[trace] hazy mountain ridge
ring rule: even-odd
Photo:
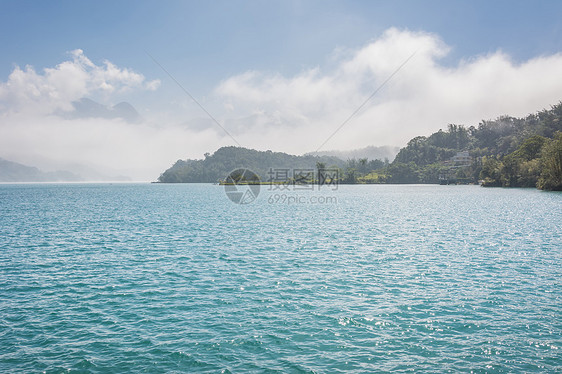
[[[0,158],[0,182],[15,182],[13,183],[22,182],[74,182],[83,181],[82,177],[69,171],[59,170],[52,172],[44,172],[37,168],[10,161]]]
[[[34,166],[30,166],[20,163],[0,158],[0,182],[5,183],[40,182],[126,182],[132,179],[122,175],[116,175],[101,173],[93,168],[83,165],[78,164],[63,166],[59,166],[65,169],[58,169],[54,171],[46,171]]]
[[[72,102],[73,110],[69,112],[61,113],[62,117],[71,119],[86,118],[120,119],[124,120],[131,123],[138,123],[142,118],[138,112],[130,103],[122,102],[112,106],[107,106],[87,98],[82,98],[82,99]]]
[[[389,162],[392,162],[400,150],[400,147],[392,146],[367,146],[367,147],[358,149],[348,150],[333,150],[308,153],[304,155],[329,156],[337,157],[343,160],[356,159],[361,159],[365,158],[369,160],[383,160],[388,159]]]

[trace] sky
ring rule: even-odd
[[[412,137],[429,134],[452,123],[468,126],[503,115],[522,116],[549,107],[562,99],[562,1],[270,1],[18,1],[0,0],[0,157],[49,170],[64,169],[91,175],[125,175],[135,180],[156,180],[158,175],[178,159],[203,158],[203,154],[230,145],[300,154],[321,150],[343,150],[385,145],[404,146]],[[116,114],[111,108],[122,101],[131,104],[141,116],[134,120]],[[105,112],[80,111],[75,103],[84,99],[94,100]]]

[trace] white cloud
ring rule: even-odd
[[[479,120],[493,118],[505,114],[520,116],[539,110],[562,99],[562,68],[562,54],[537,57],[521,63],[512,62],[510,57],[500,51],[460,62],[454,67],[445,66],[439,62],[451,49],[435,34],[394,29],[388,30],[379,38],[359,49],[348,53],[333,70],[324,72],[319,68],[310,69],[291,77],[252,71],[228,78],[216,88],[217,97],[228,103],[230,122],[235,122],[234,115],[242,118],[250,113],[258,117],[246,123],[244,131],[236,127],[240,143],[259,148],[271,148],[293,152],[314,151],[348,117],[415,51],[414,56],[323,149],[346,149],[374,145],[404,145],[411,137],[428,134],[451,123],[477,125]]]
[[[136,89],[143,89],[154,90],[159,86],[160,80],[146,81],[143,75],[126,68],[120,68],[106,60],[102,65],[97,65],[85,56],[82,50],[78,49],[70,52],[71,60],[65,61],[52,68],[45,68],[42,72],[38,72],[31,66],[26,66],[23,70],[17,65],[4,83],[0,83],[0,111],[21,112],[48,115],[60,110],[72,110],[72,102],[88,95],[121,93]]]

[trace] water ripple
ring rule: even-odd
[[[0,187],[0,371],[61,373],[150,372],[293,372],[297,373],[394,371],[399,372],[553,372],[561,370],[562,328],[562,195],[528,190],[485,189],[467,186],[340,186],[336,206],[275,206],[260,198],[250,206],[236,206],[225,199],[219,186],[193,185],[27,185]]]

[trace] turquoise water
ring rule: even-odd
[[[139,184],[5,185],[0,190],[0,372],[372,372],[381,371],[450,372],[562,372],[562,194],[523,189],[487,189],[474,186],[339,186],[338,191],[298,191],[301,203],[286,204],[264,188],[255,203],[239,206],[229,201],[220,186]],[[328,204],[309,203],[314,196],[333,197]]]

